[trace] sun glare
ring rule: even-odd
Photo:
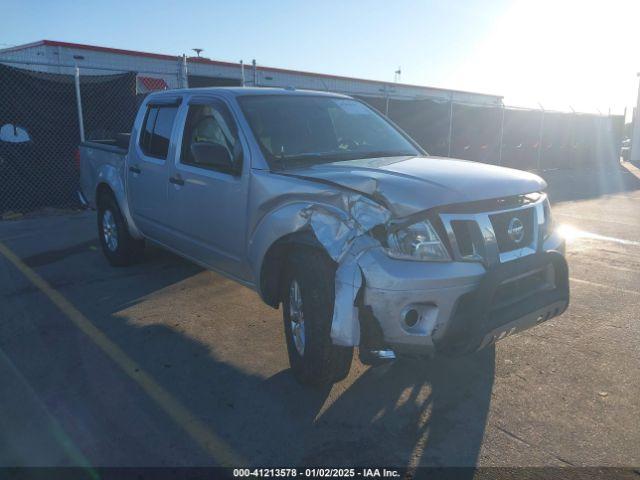
[[[595,233],[581,230],[567,224],[561,224],[556,228],[556,232],[569,243],[572,243],[580,239],[586,239],[600,241],[611,242],[624,245],[640,246],[640,242],[637,241],[602,235]]]
[[[582,232],[570,225],[566,224],[561,224],[556,229],[557,233],[569,243],[572,243],[576,239],[580,237]]]
[[[635,73],[640,67],[637,57],[629,53],[632,45],[637,44],[635,23],[640,16],[640,2],[615,0],[605,2],[540,0],[536,1],[515,1],[503,16],[497,18],[488,36],[478,43],[474,56],[461,67],[460,78],[467,78],[468,86],[488,91],[497,91],[505,95],[505,102],[537,108],[540,103],[544,108],[609,113],[622,113],[624,107],[633,104],[637,86]]]

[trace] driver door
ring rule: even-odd
[[[237,124],[230,110],[222,99],[202,96],[190,98],[181,143],[181,147],[170,172],[168,197],[173,219],[175,247],[185,255],[215,270],[220,270],[238,278],[246,277],[244,269],[246,217],[246,209],[248,197],[248,162],[243,160],[243,152],[248,150],[242,146]],[[196,146],[209,145],[211,153],[226,152],[232,163],[223,163],[195,154]]]

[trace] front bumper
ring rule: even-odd
[[[507,336],[539,324],[564,312],[569,302],[568,268],[564,256],[564,243],[558,236],[552,235],[538,252],[486,268],[480,263],[470,262],[425,263],[390,259],[380,248],[365,252],[359,263],[366,278],[361,303],[361,324],[371,320],[362,317],[369,314],[379,326],[385,344],[400,354],[430,355],[439,354],[458,355],[483,348]]]

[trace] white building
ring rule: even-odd
[[[187,79],[190,86],[217,86],[234,85],[288,87],[331,91],[360,96],[397,99],[421,99],[426,98],[484,105],[503,105],[501,96],[438,88],[362,79],[318,73],[313,73],[276,68],[218,61],[200,57],[182,57],[47,40],[35,42],[0,50],[0,62],[13,67],[52,73],[72,74],[78,66],[82,75],[100,75],[131,71],[137,72],[137,88],[139,93],[165,88],[174,88],[186,85]]]

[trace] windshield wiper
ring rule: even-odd
[[[416,156],[417,152],[397,151],[346,151],[342,152],[329,152],[319,153],[317,152],[286,156],[284,158],[289,161],[312,160],[333,161],[348,160],[364,158],[389,157],[410,156]]]
[[[326,163],[362,159],[370,158],[387,157],[416,156],[417,152],[395,151],[369,151],[367,152],[349,151],[343,152],[311,152],[292,155],[285,155],[282,153],[275,157],[279,161],[281,169],[286,170],[287,166],[291,166],[297,163]]]
[[[357,158],[373,158],[394,157],[411,156],[415,156],[420,155],[416,152],[396,151],[368,151],[359,153]]]
[[[289,155],[285,157],[289,160],[298,160],[310,158],[312,159],[323,158],[330,158],[339,156],[341,154],[338,152],[306,152],[308,153],[295,154]]]
[[[322,159],[326,158],[328,154],[320,153],[307,153],[291,155],[286,155],[282,149],[278,155],[272,154],[271,155],[273,158],[278,160],[281,169],[286,170],[288,163],[290,166],[291,162],[309,160],[315,160]]]
[[[300,162],[316,161],[327,162],[338,160],[343,156],[334,152],[328,153],[319,153],[315,152],[313,153],[307,153],[292,155],[285,155],[281,156],[281,163],[284,163],[285,159],[290,166],[291,163]]]

